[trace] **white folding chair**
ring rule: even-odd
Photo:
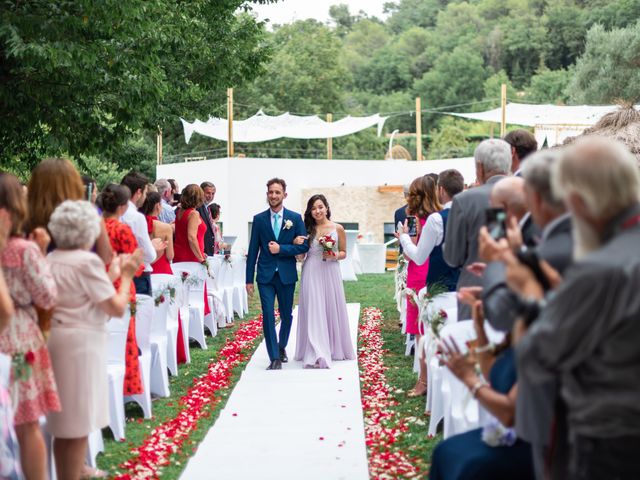
[[[151,348],[151,369],[150,388],[152,394],[162,397],[170,397],[168,373],[167,350],[167,326],[168,308],[170,300],[168,295],[161,290],[157,293],[154,292],[153,316],[151,328],[150,346]],[[160,295],[163,300],[160,300]]]
[[[246,258],[242,255],[232,255],[234,289],[237,290],[240,297],[242,314],[239,314],[240,318],[244,318],[244,314],[248,314],[249,310],[248,299],[248,295],[246,289]]]
[[[181,276],[182,272],[186,272],[189,276],[183,284],[185,295],[188,300],[189,322],[188,336],[196,341],[203,350],[207,348],[204,330],[205,324],[204,304],[205,300],[204,295],[204,282],[206,281],[207,273],[204,266],[195,262],[178,262],[172,264],[172,269],[176,274]],[[213,336],[217,331],[216,326],[212,325],[208,326]]]
[[[176,276],[168,274],[151,274],[152,289],[155,297],[161,292],[165,292],[168,288],[172,288],[176,291],[173,299],[170,295],[165,295],[167,300],[166,341],[166,357],[167,367],[171,375],[176,376],[178,371],[177,356],[178,326],[178,306],[179,302],[177,284],[178,286],[179,280]]]
[[[107,363],[108,385],[110,420],[109,425],[114,437],[118,441],[123,440],[125,436],[124,387],[124,381],[126,368],[125,363],[126,342],[131,315],[129,307],[127,305],[124,315],[118,318],[112,317],[107,324],[108,337],[107,346]]]
[[[216,325],[216,329],[225,327],[227,323],[227,315],[224,300],[224,290],[219,287],[220,272],[224,261],[222,255],[216,255],[208,257],[211,276],[207,276],[206,280],[207,288],[207,293],[209,297],[211,308],[212,318],[205,317]]]
[[[153,298],[146,295],[136,295],[136,313],[135,317],[136,329],[136,338],[141,354],[139,358],[140,371],[143,387],[143,393],[124,397],[126,402],[133,401],[142,407],[144,419],[151,418],[152,414],[151,391],[151,332],[153,316]]]
[[[219,271],[217,281],[218,288],[222,293],[222,299],[226,314],[226,322],[229,323],[233,322],[234,316],[234,296],[233,273],[233,266],[226,261],[223,261]]]

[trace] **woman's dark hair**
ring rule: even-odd
[[[212,219],[216,220],[214,219],[220,215],[220,205],[216,203],[213,203],[208,206]]]
[[[307,232],[312,239],[315,235],[317,226],[315,220],[312,215],[311,212],[314,204],[319,200],[324,204],[327,210],[327,214],[326,215],[327,219],[331,219],[331,211],[327,200],[325,196],[321,194],[314,195],[308,200],[306,209],[304,215],[304,222]]]
[[[126,205],[130,198],[130,191],[126,186],[112,183],[105,186],[99,195],[96,202],[98,206],[102,211],[110,214],[114,214],[119,206]]]
[[[139,212],[145,215],[150,216],[154,210],[155,206],[161,202],[161,195],[157,192],[148,192],[145,199],[143,205],[139,208]]]

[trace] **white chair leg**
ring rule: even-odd
[[[200,315],[200,309],[193,307],[189,307],[189,329],[188,336],[197,342],[203,350],[207,348],[205,336],[204,331],[204,323],[202,318]]]
[[[124,371],[122,367],[118,366],[108,366],[108,385],[110,418],[109,425],[115,440],[119,441],[125,439],[125,426],[124,397],[123,391],[124,385]]]
[[[180,319],[183,335],[183,345],[186,358],[186,363],[189,364],[191,363],[190,357],[189,340],[189,336],[190,322],[189,311],[188,306],[180,309]]]
[[[102,452],[104,452],[104,444],[101,430],[97,430],[90,433],[88,437],[87,453],[86,458],[87,464],[92,468],[97,468],[97,455]]]
[[[167,346],[166,350],[167,352],[167,365],[169,372],[172,376],[177,376],[178,374],[177,352],[178,330],[177,326],[172,325],[168,328],[167,333]]]
[[[143,393],[125,397],[125,402],[132,401],[138,404],[142,409],[144,418],[148,419],[152,417],[152,408],[150,386],[151,364],[151,357],[149,352],[143,352],[139,359],[141,370],[141,374],[143,386]]]
[[[151,348],[151,355],[152,359],[151,364],[151,372],[150,385],[151,393],[161,397],[169,397],[170,395],[168,375],[167,356],[167,350],[166,337],[162,338],[152,339]]]

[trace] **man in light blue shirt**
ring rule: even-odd
[[[169,203],[171,199],[172,191],[170,183],[165,179],[159,179],[154,183],[161,197],[161,210],[159,216],[159,220],[165,223],[171,223],[175,222],[175,213],[173,209]]]

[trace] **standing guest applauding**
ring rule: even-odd
[[[204,247],[204,239],[207,228],[198,210],[204,203],[204,194],[202,189],[196,184],[189,184],[182,190],[180,206],[176,215],[174,253],[174,262],[193,262],[204,263],[206,259]]]
[[[120,288],[117,293],[99,258],[89,251],[100,231],[100,219],[92,205],[85,201],[66,201],[57,207],[51,216],[49,227],[58,248],[49,255],[53,275],[60,294],[53,318],[49,344],[54,371],[58,384],[62,409],[61,413],[50,413],[47,418],[47,428],[54,438],[54,452],[58,479],[79,480],[84,461],[88,434],[106,426],[109,420],[106,345],[107,340],[106,323],[109,316],[122,317],[129,302],[131,280],[141,262],[141,256],[138,250],[134,255],[123,256],[111,263],[110,275],[121,278]]]
[[[57,292],[48,264],[39,245],[24,238],[23,226],[27,216],[27,207],[22,187],[15,177],[6,173],[0,173],[0,208],[5,209],[11,218],[8,241],[1,255],[1,262],[9,293],[15,306],[15,313],[8,326],[0,335],[0,352],[10,356],[20,355],[28,365],[28,373],[21,378],[12,378],[12,389],[15,393],[15,423],[24,473],[27,478],[44,479],[46,474],[46,448],[38,423],[40,416],[61,409],[49,355],[44,338],[38,326],[35,306],[50,310],[55,305]],[[41,227],[33,231],[42,249],[46,250],[48,243],[48,235]]]
[[[173,241],[173,227],[158,219],[161,212],[161,197],[159,193],[155,192],[149,192],[142,206],[139,210],[145,217],[147,221],[148,233],[152,239],[158,238],[165,242],[167,246],[166,250],[162,254],[152,265],[154,274],[173,274],[171,267],[171,262],[174,256]]]

